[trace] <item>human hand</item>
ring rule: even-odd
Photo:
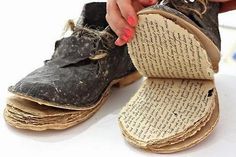
[[[156,1],[158,0],[107,0],[107,10],[106,19],[112,30],[116,33],[118,37],[115,43],[117,46],[121,46],[131,41],[134,36],[135,32],[135,26],[136,26],[138,22],[138,18],[136,13],[145,7],[152,5],[153,5],[158,2]]]
[[[218,2],[222,4],[220,10],[220,12],[225,12],[236,9],[236,0],[212,0],[210,1],[217,2]]]

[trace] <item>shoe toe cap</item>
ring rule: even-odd
[[[34,100],[34,98],[53,103],[59,104],[61,108],[67,108],[63,106],[65,106],[78,107],[90,107],[94,104],[101,94],[103,89],[102,87],[94,88],[94,85],[99,85],[99,79],[95,77],[87,78],[88,76],[78,74],[78,70],[76,75],[74,70],[68,69],[60,69],[53,67],[49,67],[45,66],[38,69],[28,75],[20,81],[14,86],[9,87],[9,91],[12,93],[21,95],[25,97],[29,97]]]

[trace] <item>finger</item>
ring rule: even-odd
[[[130,35],[131,31],[130,33],[126,28],[125,33],[126,35],[122,37],[118,37],[118,38],[115,42],[115,43],[117,46],[121,46],[129,42],[133,39],[134,35]]]
[[[134,35],[131,35],[133,36],[129,36],[131,37],[129,38],[126,40],[125,40],[122,38],[118,38],[115,42],[115,43],[117,46],[121,46],[127,43],[131,42],[132,38],[133,40]],[[126,32],[126,34],[129,34],[129,32]]]
[[[115,42],[116,45],[118,46],[122,46],[126,44],[126,42],[120,38],[118,38]]]
[[[121,15],[121,14],[118,7],[114,1],[112,1],[108,3],[107,10],[108,8],[106,18],[108,23],[114,32],[121,38],[126,41],[128,41],[129,36],[131,36],[134,32],[134,28],[133,28],[130,26],[129,25]]]
[[[126,18],[126,20],[130,26],[135,27],[137,24],[138,20],[136,12],[132,4],[132,0],[126,0],[125,4],[123,0],[117,0],[117,4],[120,10],[121,14],[122,15],[125,20]]]
[[[106,19],[112,30],[116,33],[119,38],[126,42],[128,42],[133,37],[134,33],[134,28],[129,25],[123,17],[122,17],[118,7],[114,1],[109,1],[111,2],[107,3],[107,12]]]

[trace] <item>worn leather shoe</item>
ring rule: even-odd
[[[127,46],[118,47],[113,44],[117,37],[108,25],[105,19],[106,9],[106,2],[96,2],[86,4],[83,9],[81,16],[76,25],[70,21],[69,24],[73,32],[70,36],[57,41],[55,45],[55,51],[50,60],[45,61],[45,65],[32,72],[13,86],[9,87],[9,92],[13,94],[7,101],[7,106],[5,110],[5,118],[7,122],[15,127],[19,128],[36,130],[55,129],[65,129],[81,122],[92,116],[100,107],[106,99],[112,86],[116,85],[121,86],[127,85],[139,79],[141,76],[136,70],[127,52]]]

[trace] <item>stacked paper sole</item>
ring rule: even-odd
[[[218,71],[219,51],[209,39],[199,29],[173,14],[154,9],[144,10],[139,13],[139,23],[136,29],[136,35],[133,41],[128,45],[131,58],[135,66],[141,74],[147,78],[137,92],[120,112],[119,121],[122,132],[126,140],[134,146],[158,153],[171,153],[183,150],[193,146],[205,139],[213,130],[218,122],[219,114],[219,107],[217,93],[214,83],[214,72]],[[208,46],[214,46],[209,48]],[[215,53],[213,56],[211,53]]]
[[[123,135],[127,141],[136,146],[144,149],[160,153],[170,153],[180,151],[192,147],[207,137],[213,130],[218,121],[219,113],[219,108],[215,90],[212,82],[208,82],[195,80],[190,82],[183,80],[148,79],[146,79],[142,86],[120,113],[119,120]],[[201,94],[195,93],[194,89],[189,89],[193,86],[198,89]],[[189,94],[190,93],[191,98],[181,96]],[[208,91],[209,88],[213,88],[214,90]],[[168,85],[172,85],[172,87],[168,87]],[[164,91],[162,87],[166,87]]]
[[[112,81],[103,93],[100,98],[92,107],[75,109],[74,107],[71,109],[69,105],[65,106],[68,108],[64,109],[60,108],[60,104],[56,104],[52,102],[48,102],[35,98],[24,95],[20,93],[12,93],[7,100],[7,104],[4,113],[4,117],[7,123],[12,126],[18,128],[23,129],[27,129],[37,131],[41,131],[51,129],[56,130],[60,130],[69,128],[83,122],[93,116],[103,104],[104,104],[108,97],[112,86],[116,86],[121,87],[128,85],[133,82],[141,78],[141,76],[137,71],[131,74],[119,79]]]

